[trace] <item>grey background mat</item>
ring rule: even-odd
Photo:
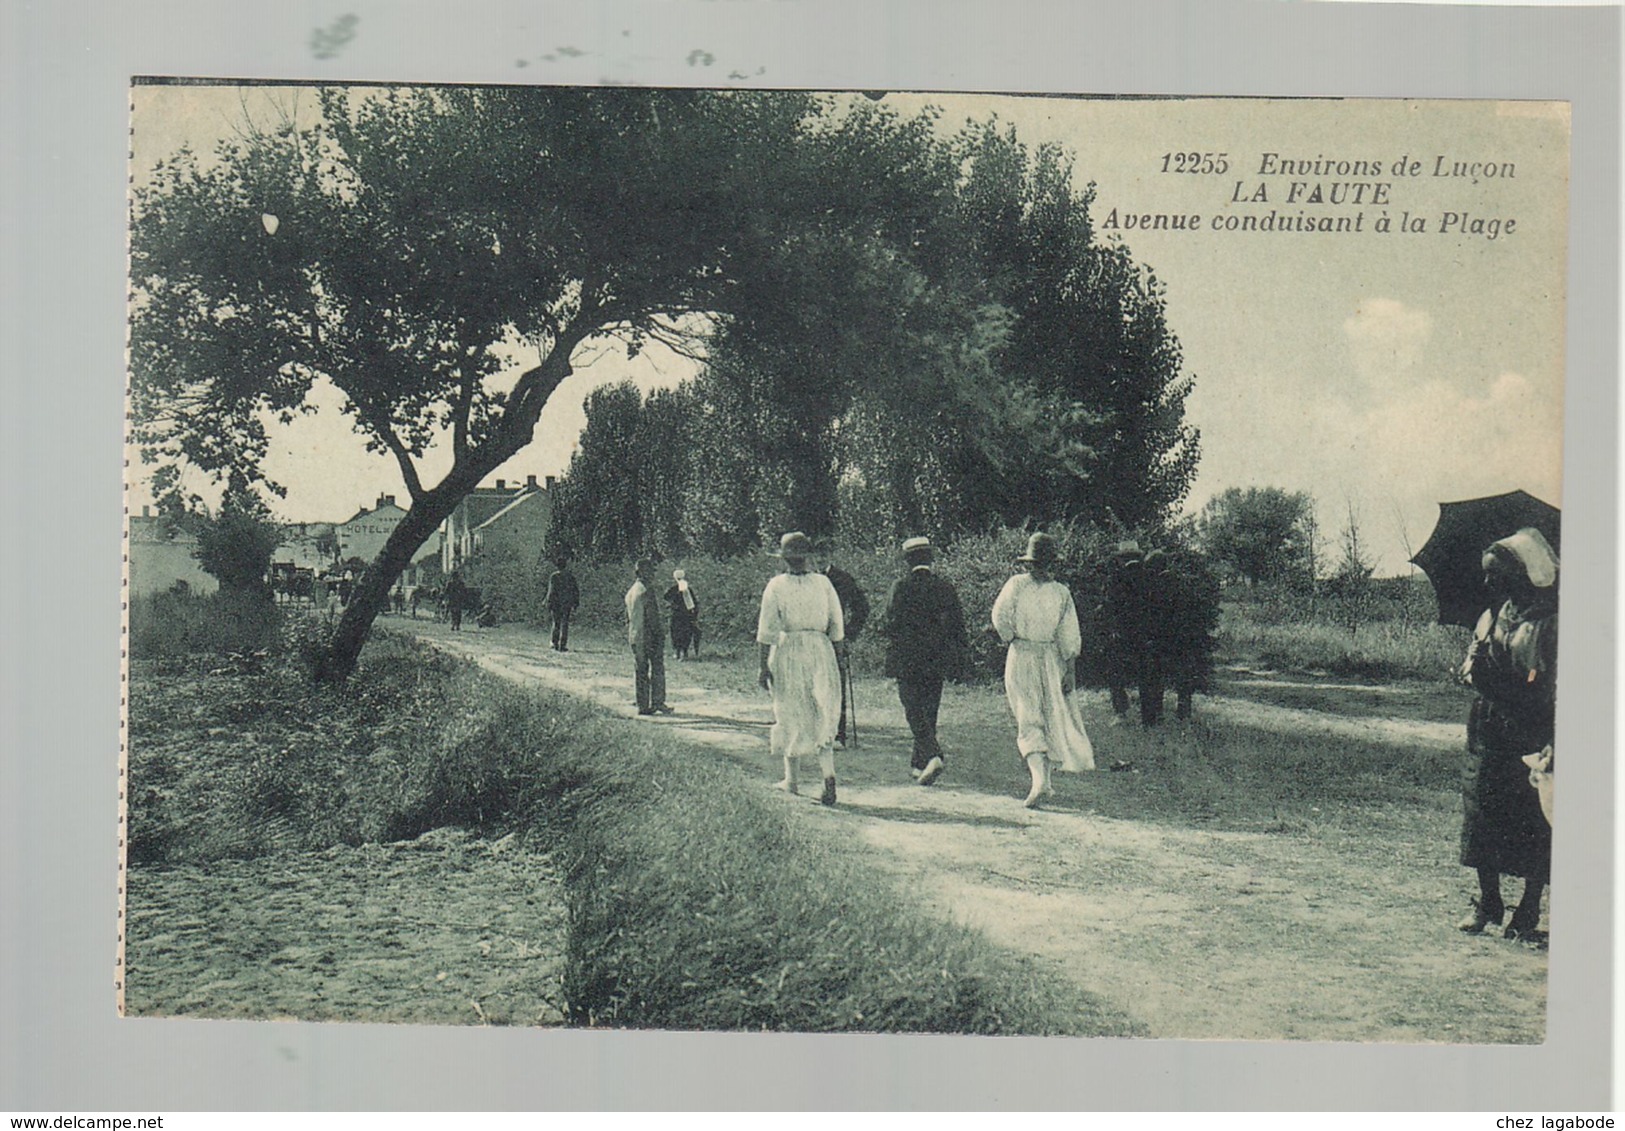
[[[343,1109],[912,1108],[1597,1110],[1610,1106],[1613,881],[1614,569],[1616,530],[1619,98],[1619,9],[1206,2],[1082,5],[1034,0],[820,0],[620,0],[614,3],[392,3],[358,0],[253,5],[196,2],[0,7],[0,184],[3,188],[0,325],[5,537],[0,712],[0,1111]],[[1552,944],[1548,1042],[1523,1048],[913,1037],[577,1032],[117,1019],[114,1009],[125,192],[128,86],[132,74],[321,80],[717,83],[732,70],[768,86],[1153,94],[1567,99],[1574,104],[1565,477],[1564,690],[1559,729],[1584,750],[1565,762],[1564,828],[1556,839],[1556,889],[1564,927]],[[354,35],[318,58],[311,32],[348,26]]]

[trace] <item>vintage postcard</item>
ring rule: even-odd
[[[119,994],[124,1016],[735,1031],[1095,1036],[1168,1039],[1534,1045],[1547,1037],[1548,941],[1583,894],[1578,876],[1552,876],[1561,530],[1570,120],[1567,103],[464,86],[241,84],[145,78],[132,84],[124,875]]]

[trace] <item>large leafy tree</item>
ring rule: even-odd
[[[239,482],[228,485],[217,514],[212,516],[194,511],[194,522],[198,538],[197,557],[202,568],[217,579],[223,592],[232,595],[270,600],[267,576],[273,554],[281,539],[281,533],[262,500]]]
[[[929,118],[902,121],[868,108],[858,117],[874,149],[882,141],[892,164],[913,169],[914,181],[887,197],[895,215],[876,228],[885,240],[850,247],[826,241],[796,259],[795,272],[757,280],[759,290],[777,298],[723,328],[697,390],[703,404],[750,407],[749,412],[721,411],[718,420],[737,429],[732,446],[752,452],[759,485],[779,488],[790,523],[823,534],[837,529],[866,541],[927,528],[945,534],[1003,523],[1076,519],[1130,530],[1170,520],[1195,475],[1199,438],[1183,417],[1191,382],[1165,318],[1160,284],[1118,243],[1097,240],[1089,216],[1094,190],[1076,188],[1072,161],[1056,146],[1028,149],[1009,127],[987,122],[949,138],[920,130]],[[765,497],[737,512],[758,518],[775,509]]]
[[[837,240],[872,235],[891,194],[909,184],[909,168],[883,168],[886,158],[831,144],[816,101],[806,96],[612,89],[455,89],[323,90],[320,119],[224,143],[211,155],[183,152],[136,195],[132,224],[132,373],[138,440],[152,458],[279,490],[262,475],[268,421],[305,411],[313,383],[326,380],[341,390],[358,434],[398,463],[411,507],[359,584],[317,672],[322,678],[346,677],[400,570],[469,490],[529,442],[546,398],[569,372],[577,346],[606,334],[621,335],[631,349],[678,332],[690,316],[743,310],[760,291],[749,283],[782,271],[787,249],[814,234]],[[539,364],[503,381],[495,345],[532,351]],[[431,444],[448,435],[453,466],[435,483],[420,468]]]
[[[1210,499],[1197,521],[1197,536],[1201,549],[1232,576],[1251,584],[1270,582],[1305,585],[1313,582],[1315,565],[1314,526],[1314,503],[1310,494],[1273,487],[1229,488]]]
[[[1008,437],[993,454],[974,446],[947,449],[953,487],[974,522],[1075,519],[1133,529],[1163,523],[1184,499],[1195,473],[1199,436],[1184,420],[1184,401],[1191,387],[1176,340],[1167,327],[1160,284],[1120,243],[1099,241],[1090,218],[1094,187],[1077,188],[1072,159],[1056,145],[1027,148],[1008,125],[992,122],[969,128],[959,140],[965,173],[960,190],[960,241],[976,273],[987,282],[988,297],[1006,311],[1007,329],[989,361],[1007,395],[1000,422]]]

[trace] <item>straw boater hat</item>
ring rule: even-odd
[[[785,558],[808,558],[814,553],[814,547],[812,541],[805,533],[798,531],[783,534],[778,550],[770,552],[770,556]]]
[[[904,556],[921,551],[932,551],[933,547],[928,537],[918,536],[906,539],[902,544],[901,550]]]
[[[1026,552],[1015,560],[1020,562],[1038,565],[1050,565],[1056,563],[1060,557],[1057,544],[1053,536],[1043,532],[1037,532],[1029,537]]]

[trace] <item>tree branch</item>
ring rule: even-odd
[[[675,353],[697,362],[706,362],[710,355],[697,345],[703,339],[702,335],[685,331],[676,326],[661,323],[656,316],[651,322],[646,331],[650,337],[664,345]]]
[[[453,406],[453,450],[455,463],[461,463],[469,450],[468,435],[469,419],[474,398],[476,381],[465,376],[457,399]]]
[[[540,365],[522,374],[512,390],[499,430],[504,447],[511,445],[515,451],[528,441],[548,397],[572,371],[571,356],[576,346],[598,328],[583,328],[578,325],[562,330],[555,339],[553,347]]]
[[[409,496],[415,501],[422,500],[424,493],[421,480],[410,453],[382,411],[370,403],[363,406],[358,403],[358,408],[367,424],[394,455],[400,468]]]

